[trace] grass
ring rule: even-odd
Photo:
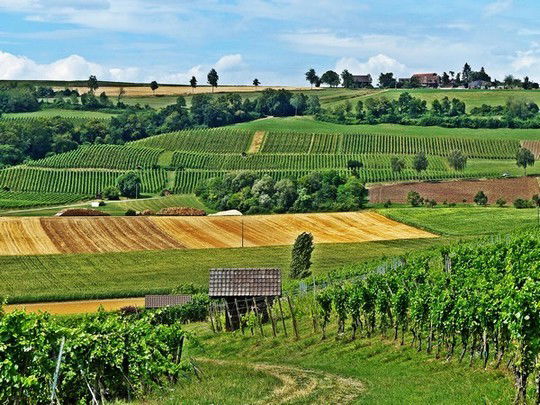
[[[24,113],[6,113],[1,116],[7,118],[52,118],[58,116],[65,118],[90,119],[109,119],[115,115],[96,111],[85,111],[66,109],[44,109],[39,111]]]
[[[408,126],[393,124],[365,125],[346,125],[317,121],[312,117],[289,117],[285,118],[267,118],[239,124],[233,126],[242,129],[247,129],[257,131],[305,132],[324,133],[351,133],[397,135],[402,136],[435,137],[434,136],[463,138],[474,139],[484,139],[488,138],[495,139],[518,140],[540,140],[540,131],[533,129],[478,129]]]
[[[381,214],[398,221],[446,236],[458,236],[485,235],[499,233],[505,233],[515,229],[537,225],[537,211],[533,209],[517,209],[509,207],[483,207],[425,208],[418,207],[416,208],[393,208],[376,210]]]
[[[282,335],[275,339],[271,338],[271,326],[265,325],[267,337],[253,336],[243,336],[239,333],[211,334],[208,325],[196,324],[188,327],[199,339],[202,345],[188,352],[196,358],[220,359],[222,363],[200,361],[199,366],[203,373],[207,373],[209,377],[200,381],[193,379],[179,384],[167,400],[176,403],[200,403],[208,398],[214,403],[250,403],[266,399],[269,390],[276,386],[274,381],[268,381],[267,377],[252,380],[253,385],[260,390],[249,389],[251,397],[246,400],[240,388],[245,387],[245,374],[233,372],[229,364],[243,364],[246,368],[269,364],[297,369],[298,391],[309,390],[309,380],[302,380],[302,371],[309,370],[321,376],[314,382],[318,385],[312,393],[297,399],[291,403],[331,403],[335,391],[329,389],[321,379],[330,374],[362,382],[364,389],[353,403],[372,404],[447,404],[510,403],[513,395],[512,379],[507,371],[489,369],[484,371],[477,365],[471,369],[466,362],[460,364],[455,360],[448,362],[436,359],[407,345],[401,347],[388,340],[377,337],[369,338],[363,337],[351,342],[349,338],[336,340],[336,321],[332,318],[328,338],[321,342],[320,333],[314,334],[306,317],[299,321],[300,339],[287,338]]]
[[[218,249],[153,251],[91,254],[75,254],[32,256],[0,256],[0,296],[9,296],[10,302],[31,302],[78,299],[141,296],[151,292],[168,292],[177,285],[191,283],[201,286],[207,286],[209,269],[219,267],[280,267],[287,278],[291,254],[289,245],[275,247]],[[386,256],[394,256],[417,250],[438,246],[450,242],[450,238],[403,240],[346,244],[318,244],[314,250],[312,271],[316,274],[323,274],[333,270]]]

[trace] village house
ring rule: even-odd
[[[411,79],[414,78],[418,79],[418,81],[421,87],[428,87],[435,88],[439,87],[440,83],[440,78],[438,74],[436,73],[418,73],[412,75]]]
[[[372,86],[372,76],[369,74],[365,75],[353,75],[353,81],[355,85],[355,87],[360,88],[364,88]]]

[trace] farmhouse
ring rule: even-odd
[[[414,78],[418,79],[420,86],[425,87],[430,87],[434,88],[439,87],[440,82],[440,78],[438,74],[436,73],[418,73],[413,75],[411,79]]]
[[[353,81],[355,85],[355,87],[362,88],[368,87],[372,85],[372,76],[369,74],[365,75],[353,75]]]
[[[468,86],[469,89],[487,89],[491,87],[491,82],[486,81],[482,80],[476,80],[471,82],[470,82]]]
[[[263,321],[268,320],[268,313],[267,306],[271,304],[275,298],[281,296],[281,284],[282,282],[280,269],[274,268],[247,268],[227,269],[210,269],[209,292],[210,299],[220,299],[224,301],[228,315],[226,318],[226,328],[229,330],[237,330],[240,326],[240,318],[252,309],[261,315]]]

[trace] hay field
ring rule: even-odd
[[[212,87],[208,86],[197,86],[194,90],[189,86],[169,86],[165,85],[161,86],[153,93],[149,86],[129,86],[124,87],[124,97],[131,97],[164,96],[173,96],[212,93]],[[213,93],[259,92],[269,88],[274,89],[300,90],[309,90],[309,87],[277,86],[229,86],[219,86],[214,89]],[[119,95],[120,86],[104,86],[99,88],[94,92],[97,94],[104,92],[111,97],[115,97]],[[85,93],[90,90],[86,87],[69,87],[75,89],[81,94]],[[62,90],[66,87],[61,88],[55,88],[55,90]]]
[[[242,221],[243,223],[244,247],[291,245],[298,234],[305,231],[313,233],[316,243],[344,243],[437,237],[432,234],[391,220],[373,212],[357,212],[355,213],[294,214],[236,217],[110,217],[48,218],[0,218],[0,255],[42,255],[62,253],[87,253],[177,249],[233,248],[242,246]]]

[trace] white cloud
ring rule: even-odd
[[[213,67],[218,71],[227,71],[237,67],[243,64],[243,59],[241,54],[232,54],[230,55],[226,55],[220,58]]]
[[[371,57],[366,62],[360,62],[358,59],[350,57],[344,57],[337,61],[335,68],[336,72],[341,72],[345,69],[349,70],[352,74],[371,74],[375,83],[380,73],[393,72],[396,78],[409,72],[408,71],[407,67],[396,60],[383,54],[378,54],[378,55]]]
[[[515,71],[524,71],[529,69],[536,65],[540,62],[540,57],[537,52],[531,50],[526,51],[518,51],[511,64]]]
[[[78,55],[71,55],[48,64],[40,64],[27,57],[14,55],[9,53],[0,51],[0,79],[37,79],[60,80],[70,80],[83,79],[93,74],[104,80],[133,80],[138,77],[139,69],[131,67],[125,68],[108,68],[96,63],[88,61],[84,58]]]
[[[513,4],[513,0],[498,0],[496,1],[488,4],[484,9],[484,15],[487,16],[491,16],[495,15],[500,14],[509,9]]]

